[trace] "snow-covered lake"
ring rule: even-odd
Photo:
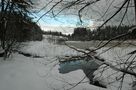
[[[116,75],[111,75],[113,76],[107,78],[106,79],[107,75],[117,72],[109,68],[107,68],[106,72],[102,74],[100,79],[98,76],[100,75],[98,71],[102,69],[100,69],[94,73],[95,77],[95,79],[99,79],[103,83],[107,84],[109,86],[106,89],[97,87],[89,84],[89,80],[86,76],[82,69],[78,69],[73,71],[62,74],[59,71],[60,65],[59,67],[59,62],[57,59],[58,57],[62,57],[66,55],[78,55],[82,53],[80,53],[71,49],[66,46],[62,45],[58,45],[50,43],[45,39],[43,41],[27,42],[27,46],[23,47],[21,51],[35,55],[43,56],[45,58],[38,58],[26,57],[20,54],[16,53],[12,54],[10,58],[5,61],[3,61],[1,57],[0,60],[0,90],[71,90],[117,90],[118,86],[119,86],[119,82],[117,82],[115,76],[120,74],[121,73],[117,73]],[[130,47],[126,48],[120,48],[120,47],[108,51],[108,52],[102,54],[99,56],[103,57],[108,60],[114,62],[113,60],[117,60],[116,61],[128,52],[134,49]],[[132,80],[128,77],[123,85],[123,89],[121,90],[131,90],[131,88]],[[99,54],[106,49],[103,49],[99,50]],[[75,85],[80,82],[77,86]]]

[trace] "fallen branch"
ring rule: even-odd
[[[69,48],[73,49],[86,55],[86,57],[90,57],[94,59],[95,60],[97,60],[103,64],[104,64],[117,71],[119,71],[123,73],[129,74],[135,77],[136,77],[136,73],[124,68],[119,68],[108,62],[105,62],[107,61],[103,58],[101,58],[98,56],[87,53],[84,51],[76,48],[68,45],[66,44]],[[93,52],[92,50],[91,52]]]

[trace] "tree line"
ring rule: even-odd
[[[118,26],[120,27],[116,26],[105,26],[105,27],[98,29],[91,30],[87,28],[82,27],[78,27],[74,29],[74,31],[72,35],[68,36],[69,40],[83,41],[98,40],[107,40],[112,39],[112,38],[128,32],[129,28],[134,26]],[[128,36],[122,37],[124,38],[120,38],[117,40],[135,40],[136,38],[135,33],[132,34]]]
[[[67,37],[68,35],[61,33],[63,32],[53,31],[43,31],[43,34],[46,35],[51,35],[58,36],[62,36]]]

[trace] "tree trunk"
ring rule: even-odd
[[[4,10],[4,0],[1,0],[1,12],[5,11]]]

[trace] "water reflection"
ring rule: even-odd
[[[64,62],[60,62],[60,63],[59,67],[60,65],[59,71],[61,74],[65,74],[70,72],[73,71],[80,69],[83,70],[83,71],[89,80],[91,85],[92,83],[93,85],[105,88],[107,87],[100,84],[99,83],[98,81],[93,81],[94,75],[93,74],[95,70],[97,70],[100,65],[98,64],[93,60],[88,61],[82,60],[78,60],[80,61],[76,61]]]

